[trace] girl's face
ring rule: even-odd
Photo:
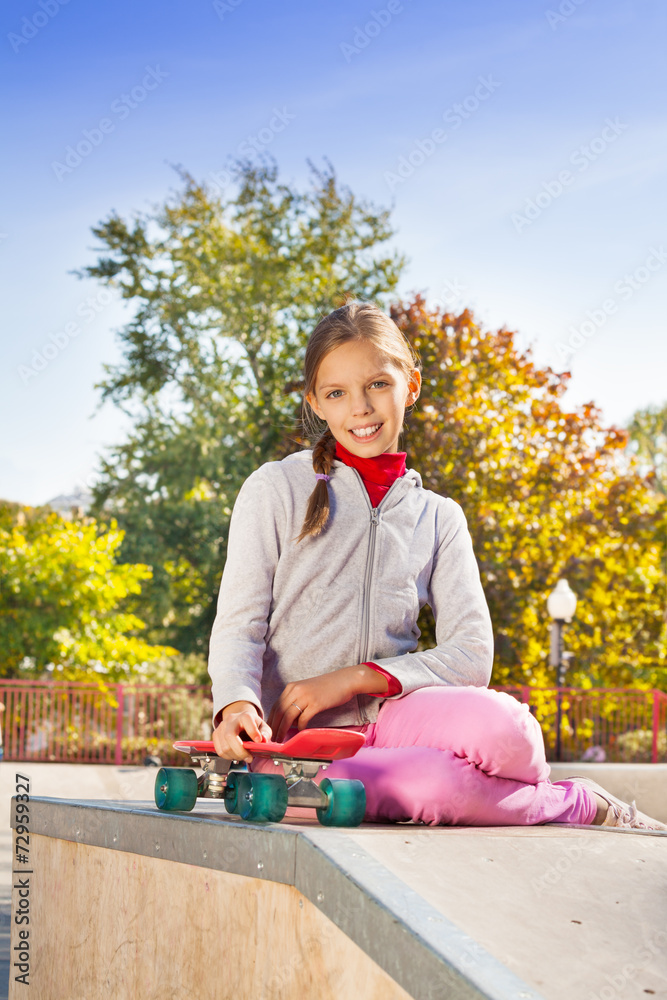
[[[308,394],[306,398],[313,411],[327,423],[332,434],[351,453],[361,457],[374,457],[387,452],[396,452],[406,407],[412,405],[419,396],[421,376],[416,368],[407,379],[402,371],[386,360],[372,344],[362,341],[350,341],[331,351],[322,361],[317,372],[314,392]]]

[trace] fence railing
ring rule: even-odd
[[[71,682],[14,680],[0,682],[0,698],[5,708],[2,719],[5,759],[83,763],[142,764],[147,756],[158,756],[164,762],[182,763],[183,755],[173,750],[172,743],[179,739],[210,739],[213,704],[209,688],[192,685],[137,685],[113,684],[103,691],[96,684]]]
[[[644,690],[632,688],[539,688],[524,686],[520,687],[496,687],[508,692],[522,702],[526,702],[541,725],[548,760],[555,761],[557,744],[556,733],[559,699],[561,708],[561,761],[571,761],[588,759],[594,762],[641,762],[650,763],[667,762],[667,694],[658,690]]]
[[[52,681],[0,680],[0,700],[4,705],[1,721],[4,737],[4,755],[7,760],[126,764],[142,764],[147,756],[158,756],[163,763],[185,763],[183,755],[173,750],[172,743],[179,739],[209,739],[211,734],[212,704],[209,688],[192,685],[142,685],[114,684],[103,690],[96,684]],[[626,762],[667,762],[667,694],[661,691],[620,688],[544,688],[522,687],[496,687],[527,703],[542,727],[548,760],[556,758],[556,724],[559,698],[561,709],[561,759],[567,761],[587,759]]]

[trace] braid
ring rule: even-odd
[[[319,535],[324,528],[328,519],[330,508],[329,492],[327,481],[323,479],[318,479],[309,499],[307,511],[300,534],[296,540],[298,542],[307,535]],[[336,447],[336,439],[328,428],[314,444],[312,462],[315,473],[329,475],[334,462]]]

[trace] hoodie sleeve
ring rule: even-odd
[[[392,674],[403,687],[399,697],[426,686],[454,685],[489,686],[493,661],[493,635],[491,619],[481,582],[479,570],[465,516],[461,505],[447,497],[446,519],[439,529],[441,533],[428,587],[428,602],[435,616],[437,645],[433,648],[392,657],[374,659],[375,663]]]
[[[250,475],[241,488],[235,502],[230,521],[227,554],[217,602],[217,611],[210,638],[208,669],[212,682],[214,725],[218,714],[228,704],[238,701],[248,701],[254,703],[262,717],[261,688],[265,640],[272,601],[273,579],[280,553],[280,541],[286,526],[285,510],[266,467],[262,466]]]
[[[380,667],[375,662],[367,661],[364,665],[368,666],[387,680],[388,684],[388,688],[387,692],[383,694],[383,697],[390,697],[402,693],[402,689],[398,680],[387,671]]]

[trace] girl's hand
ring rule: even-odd
[[[375,671],[363,664],[343,668],[312,678],[290,683],[284,689],[272,708],[267,721],[273,732],[275,742],[282,742],[289,728],[296,725],[302,731],[309,721],[317,714],[327,709],[343,705],[358,693],[379,693],[379,689],[388,689],[387,681]]]
[[[213,734],[213,741],[217,754],[226,759],[249,762],[253,759],[251,753],[243,747],[240,733],[246,733],[249,739],[259,743],[271,740],[272,730],[261,717],[254,704],[247,702],[237,702],[226,706],[223,712],[222,720]]]

